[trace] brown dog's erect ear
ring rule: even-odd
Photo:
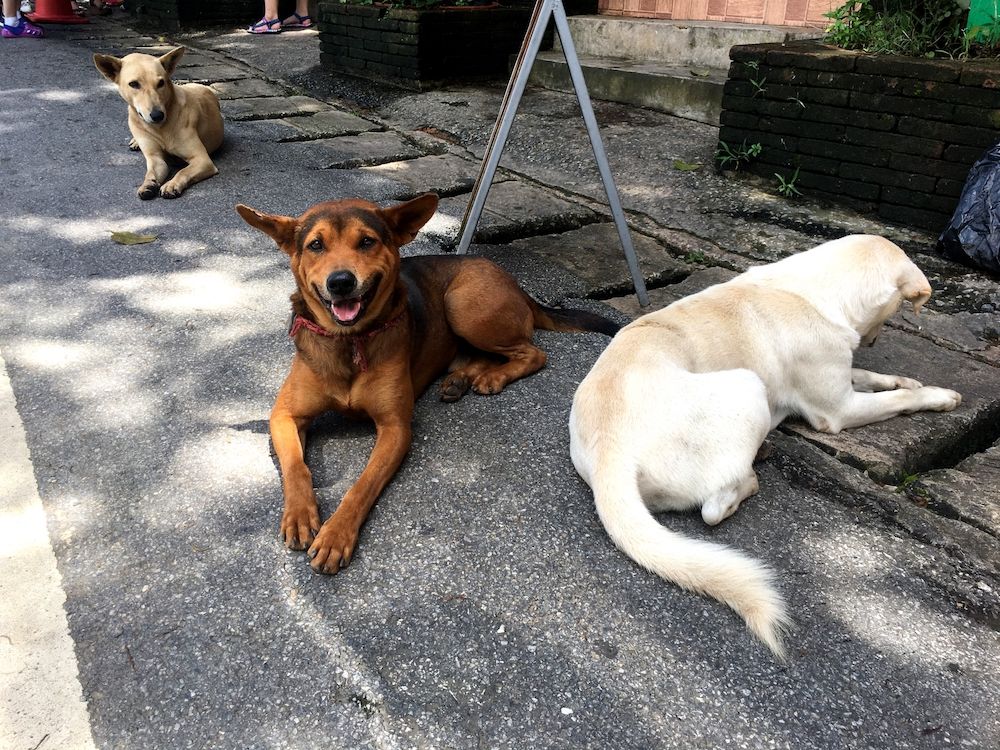
[[[172,76],[179,61],[185,52],[186,51],[184,47],[178,47],[158,58],[159,61],[166,72],[168,77]]]
[[[95,66],[102,75],[109,80],[116,83],[121,69],[122,63],[121,59],[110,55],[95,53],[93,59]]]
[[[247,206],[240,204],[235,207],[240,216],[251,226],[272,237],[280,248],[289,255],[293,255],[295,250],[293,243],[294,235],[297,224],[297,220],[293,218],[279,215],[273,215],[259,212]]]
[[[420,229],[433,215],[436,210],[439,200],[437,195],[433,193],[426,193],[406,202],[383,210],[383,215],[393,234],[397,247],[407,244],[415,238]]]

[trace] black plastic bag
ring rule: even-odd
[[[953,260],[996,273],[1000,273],[1000,142],[986,152],[971,168],[955,211],[948,226],[939,237],[937,248],[939,253]]]

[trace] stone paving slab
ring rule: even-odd
[[[218,56],[212,53],[185,47],[185,52],[176,70],[198,66],[225,64]],[[131,52],[146,54],[159,57],[182,45],[166,43],[161,44],[153,44],[132,48]]]
[[[738,275],[735,271],[716,267],[696,270],[680,282],[649,290],[650,305],[641,308],[634,294],[614,298],[606,300],[607,304],[633,318],[658,310],[684,297],[695,293],[715,284],[726,282]]]
[[[208,64],[204,65],[181,66],[175,71],[173,79],[177,81],[184,81],[197,82],[206,84],[219,81],[231,81],[249,78],[250,74],[245,69],[231,65],[221,64]]]
[[[806,441],[778,432],[768,437],[773,450],[764,463],[779,465],[783,475],[796,484],[836,500],[846,506],[873,512],[886,522],[925,544],[918,576],[947,595],[958,608],[988,622],[1000,625],[1000,571],[997,566],[1000,555],[1000,544],[996,537],[958,519],[944,517],[934,512],[924,503],[915,503],[904,493],[882,486]]]
[[[485,243],[506,242],[516,238],[568,230],[598,221],[599,215],[585,206],[566,200],[552,191],[518,180],[510,180],[492,185],[473,241]],[[437,213],[448,220],[435,223],[432,231],[444,245],[457,243],[461,221],[469,202],[469,196],[456,196],[442,200]]]
[[[281,147],[318,168],[350,169],[362,166],[369,166],[419,157],[425,154],[397,132],[375,132],[325,139],[286,143]]]
[[[327,109],[311,115],[280,120],[291,128],[289,135],[281,140],[288,142],[323,139],[349,135],[355,135],[369,131],[382,130],[381,126],[363,118],[350,113],[334,109]]]
[[[634,300],[632,280],[615,223],[607,222],[589,225],[563,233],[542,235],[514,241],[511,246],[533,255],[542,263],[554,263],[560,265],[582,280],[584,295],[602,300],[612,295],[631,294],[630,299]],[[655,240],[631,231],[631,238],[647,285],[676,282],[691,274],[692,268],[672,256]]]
[[[216,92],[220,99],[235,99],[283,96],[285,92],[283,87],[271,83],[257,78],[248,78],[234,81],[222,81],[210,84],[210,88]]]
[[[863,347],[855,353],[855,366],[881,373],[903,375],[917,379],[924,384],[951,388],[962,394],[963,402],[956,411],[948,413],[922,412],[830,435],[818,433],[799,423],[787,423],[784,428],[802,436],[882,482],[896,484],[911,474],[951,464],[985,444],[989,444],[989,431],[995,431],[1000,415],[1000,370],[961,354],[936,345],[925,339],[899,330],[885,329],[874,347]]]
[[[410,198],[425,192],[433,192],[442,197],[468,193],[472,190],[479,167],[477,163],[453,154],[438,154],[362,168],[365,171],[385,177],[399,183],[402,189],[398,196],[400,200]]]
[[[223,114],[226,119],[243,121],[248,120],[276,119],[310,114],[331,109],[329,105],[308,96],[292,96],[264,97],[228,100],[222,103]]]
[[[933,471],[923,475],[905,488],[910,498],[942,515],[963,521],[1000,540],[1000,440],[986,450],[969,457],[953,468]],[[1000,570],[1000,554],[992,562]]]

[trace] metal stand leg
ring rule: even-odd
[[[550,18],[554,19],[602,180],[640,305],[649,305],[648,296],[625,219],[619,195],[607,159],[605,150],[570,32],[562,0],[537,0],[531,21],[512,73],[497,121],[491,135],[470,204],[463,219],[457,253],[467,253],[482,212],[530,72],[539,51],[541,40]]]

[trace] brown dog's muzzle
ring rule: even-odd
[[[325,293],[317,287],[317,295],[328,309],[336,322],[342,326],[352,326],[362,317],[368,304],[377,292],[382,274],[376,274],[366,283],[362,284],[352,272],[345,270],[337,270],[328,275],[325,282]]]

